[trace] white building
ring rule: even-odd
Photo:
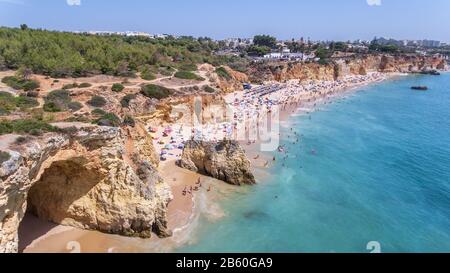
[[[275,52],[264,55],[264,59],[269,60],[281,60],[300,61],[307,61],[312,60],[316,57],[314,53],[309,54],[299,53],[291,53],[289,49],[288,50],[284,50],[281,52]]]

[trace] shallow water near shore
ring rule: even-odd
[[[325,105],[310,115],[295,115],[290,118],[289,125],[282,128],[282,145],[286,146],[289,158],[283,162],[284,155],[275,151],[270,156],[277,156],[277,161],[268,172],[273,173],[256,186],[222,198],[219,205],[226,214],[219,220],[212,221],[206,217],[200,219],[190,244],[177,250],[181,252],[368,252],[367,243],[374,240],[380,243],[382,252],[450,252],[450,74],[446,73],[441,76],[409,76],[361,88],[356,92]],[[427,92],[410,91],[411,85],[426,85],[431,89]],[[296,137],[293,132],[301,135],[299,143],[294,144]]]

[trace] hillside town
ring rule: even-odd
[[[215,40],[201,37],[197,39],[207,39],[216,45],[214,54],[220,56],[234,56],[247,57],[254,61],[286,61],[309,62],[318,62],[329,57],[349,57],[355,54],[365,54],[377,52],[384,53],[403,53],[416,54],[424,56],[434,56],[448,60],[450,55],[450,44],[442,41],[425,39],[419,40],[398,39],[379,37],[375,37],[371,40],[358,39],[353,41],[324,41],[301,38],[288,40],[280,40],[274,37],[267,35],[258,35],[252,38],[228,38],[219,40]],[[180,36],[169,34],[155,34],[139,31],[76,31],[75,33],[88,35],[109,36],[119,36],[152,39],[196,39],[190,36]],[[330,52],[335,55],[326,56]]]

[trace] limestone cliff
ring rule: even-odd
[[[251,171],[251,167],[250,162],[246,156],[244,151],[237,141],[224,140],[219,142],[191,141],[187,142],[180,161],[179,162],[180,167],[207,175],[234,185],[255,184],[255,178]]]
[[[236,71],[227,66],[223,66],[228,75],[227,77],[220,76],[215,72],[216,68],[209,64],[204,64],[199,67],[199,71],[200,71],[206,75],[211,84],[226,93],[232,92],[240,90],[243,90],[243,83],[247,83],[249,80],[248,76],[244,73]]]
[[[163,237],[171,235],[167,229],[166,208],[172,197],[170,189],[158,175],[155,165],[154,157],[147,153],[139,155],[141,145],[146,143],[142,136],[130,135],[120,128],[100,127],[88,126],[70,134],[47,134],[41,138],[28,140],[28,143],[17,146],[11,144],[6,151],[11,155],[8,161],[2,163],[0,170],[0,252],[18,252],[18,227],[27,209],[40,218],[60,224],[109,233],[147,238],[151,236],[152,231]],[[129,154],[129,150],[135,150],[139,153]]]
[[[250,81],[256,83],[261,83],[264,81],[311,80],[335,80],[348,75],[364,75],[370,72],[383,72],[387,73],[391,72],[410,73],[423,71],[429,69],[438,69],[443,70],[447,68],[446,61],[440,58],[435,57],[412,55],[400,55],[396,56],[390,55],[366,55],[360,56],[356,55],[350,57],[334,59],[329,64],[321,65],[317,63],[285,62],[266,62],[253,64],[249,69]]]

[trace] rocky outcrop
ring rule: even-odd
[[[249,160],[246,156],[244,151],[237,141],[226,140],[218,142],[214,142],[196,141],[192,140],[187,142],[180,161],[178,163],[180,167],[207,175],[234,185],[255,184],[255,178],[251,171],[251,165]]]
[[[120,128],[100,127],[90,127],[81,129],[70,135],[48,134],[41,138],[32,140],[18,147],[10,146],[7,151],[11,156],[9,160],[1,164],[0,173],[1,178],[0,189],[0,252],[18,252],[18,227],[27,209],[40,218],[60,224],[109,233],[147,238],[154,232],[163,237],[171,235],[167,228],[166,210],[172,196],[169,188],[159,176],[152,158],[149,154],[130,156],[127,152],[126,145],[139,145],[146,142],[141,137],[133,136],[138,142],[130,142],[130,138]]]
[[[212,86],[214,86],[226,93],[232,92],[240,90],[243,90],[243,83],[247,83],[249,80],[248,76],[244,73],[236,71],[227,66],[223,66],[227,73],[229,77],[224,77],[220,76],[215,72],[216,68],[209,64],[204,64],[199,67],[199,71],[200,71],[206,75]]]

